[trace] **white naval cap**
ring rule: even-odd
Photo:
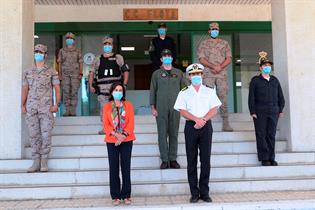
[[[202,64],[196,63],[194,63],[190,65],[186,68],[186,73],[190,74],[193,73],[200,73],[200,72],[202,73],[204,69],[204,66]]]

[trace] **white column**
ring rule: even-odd
[[[0,159],[18,159],[22,158],[24,144],[22,143],[23,136],[21,114],[21,86],[22,70],[30,66],[33,60],[33,46],[34,40],[33,36],[34,32],[34,0],[1,0],[0,5],[0,87]]]
[[[271,5],[272,11],[272,28],[273,44],[274,66],[276,75],[280,80],[286,99],[285,118],[280,120],[280,137],[289,140],[289,150],[294,151],[315,151],[315,60],[315,0],[273,0]]]

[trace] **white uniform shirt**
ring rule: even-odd
[[[207,86],[201,85],[198,92],[195,89],[191,84],[187,89],[180,91],[177,97],[177,99],[174,106],[174,109],[178,111],[183,110],[185,110],[197,117],[204,117],[210,110],[211,109],[215,107],[219,107],[222,104],[218,97],[217,98],[216,91],[212,88],[208,88]]]

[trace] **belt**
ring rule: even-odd
[[[120,82],[123,80],[119,79],[113,79],[115,80],[101,81],[97,81],[97,85],[104,84],[111,84],[116,82]]]

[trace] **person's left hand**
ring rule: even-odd
[[[116,133],[116,137],[117,141],[115,144],[115,146],[118,146],[125,140],[126,136],[118,133],[117,135]]]
[[[221,72],[222,69],[220,65],[215,65],[214,71],[217,73]]]
[[[50,111],[51,113],[55,113],[58,112],[58,107],[59,106],[55,105],[50,107]]]
[[[282,111],[280,114],[279,112],[279,117],[282,117],[280,118],[284,117],[284,113]]]

